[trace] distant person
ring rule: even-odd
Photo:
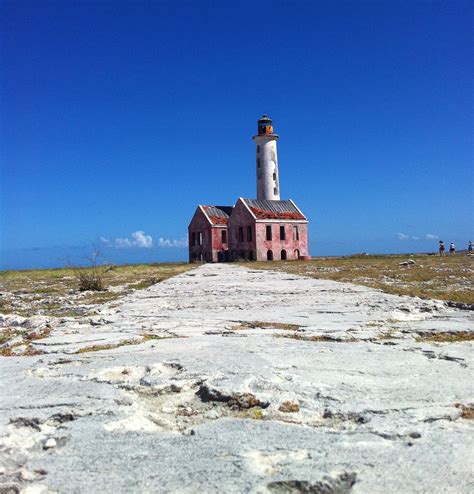
[[[473,244],[471,240],[469,240],[468,247],[468,253],[472,253],[473,249]]]
[[[450,254],[451,255],[455,254],[455,247],[454,242],[452,242],[451,241],[450,246],[449,250]]]
[[[439,255],[442,256],[444,255],[445,249],[444,242],[440,240],[439,243]]]

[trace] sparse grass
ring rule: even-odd
[[[416,342],[427,342],[448,343],[452,343],[470,341],[474,341],[474,332],[464,331],[459,331],[457,332],[439,332],[427,334],[420,334],[416,338]]]
[[[244,410],[240,412],[240,416],[243,418],[257,420],[263,420],[264,416],[263,412],[261,408],[249,408],[251,409]]]
[[[93,268],[71,268],[36,270],[8,271],[0,271],[0,313],[13,313],[27,317],[32,315],[39,314],[63,317],[75,317],[85,315],[90,309],[89,305],[99,305],[119,298],[130,291],[145,288],[196,267],[185,263],[164,263],[160,264],[108,266],[101,267],[101,274],[104,291],[80,291],[77,279],[77,273],[83,274],[87,277],[94,274]],[[111,290],[112,287],[120,287],[120,289]]]
[[[154,277],[134,283],[128,285],[129,288],[132,289],[136,290],[149,288],[149,287],[162,281],[162,278],[157,277]]]
[[[260,329],[276,329],[292,331],[297,331],[301,326],[293,324],[285,323],[272,322],[252,321],[241,321],[238,325],[232,328],[232,330]]]
[[[98,305],[117,299],[120,295],[119,293],[111,292],[92,292],[94,293],[89,293],[83,298],[82,303],[89,305]]]
[[[14,348],[16,347],[7,347],[0,349],[0,356],[7,357],[18,357],[31,356],[42,355],[45,353],[44,352],[38,349],[33,348],[31,345],[27,345],[26,349],[21,353],[19,354],[14,353]]]
[[[152,340],[159,340],[175,338],[178,336],[166,335],[159,335],[147,333],[141,335],[145,341]]]
[[[393,331],[388,331],[379,334],[378,337],[379,340],[386,340],[395,339],[395,337]]]
[[[12,330],[12,329],[8,327],[6,328],[2,328],[0,335],[0,345],[4,344],[12,338],[16,336],[21,334],[21,332],[16,330]]]
[[[360,256],[317,258],[309,261],[251,262],[251,268],[279,271],[321,279],[353,283],[379,289],[392,294],[414,296],[470,304],[474,304],[474,258],[463,255],[449,256],[442,257],[422,254],[410,255]],[[399,263],[407,260],[408,258],[415,259],[415,264],[408,266],[400,266]],[[249,267],[245,262],[244,266]]]
[[[296,333],[297,334],[275,334],[274,336],[278,338],[287,338],[300,341],[319,342],[344,343],[350,343],[357,342],[360,340],[352,337],[347,339],[338,338],[327,335],[318,335],[308,336]]]
[[[144,342],[143,338],[139,340],[137,339],[132,339],[128,340],[125,340],[119,343],[113,344],[94,345],[82,348],[76,351],[75,354],[79,354],[106,350],[115,349],[123,346],[132,345],[136,345]]]

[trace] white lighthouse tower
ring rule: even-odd
[[[278,171],[277,143],[278,135],[273,133],[272,121],[265,113],[262,118],[258,120],[258,134],[252,137],[256,144],[256,160],[257,182],[257,200],[280,200],[279,178]]]

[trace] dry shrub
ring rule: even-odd
[[[76,270],[76,277],[78,281],[78,287],[80,291],[89,291],[87,290],[96,291],[104,291],[105,289],[102,273],[95,269],[91,271],[87,268],[83,270]]]
[[[90,255],[85,258],[91,266],[87,267],[83,267],[71,266],[78,283],[78,287],[79,291],[102,291],[106,290],[104,279],[104,275],[112,267],[108,265],[99,265],[98,261],[100,257],[100,253],[96,248]]]

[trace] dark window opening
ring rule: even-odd
[[[275,171],[273,174],[273,179],[275,182],[277,178],[276,173]]]
[[[238,232],[238,240],[242,242],[244,240],[244,236],[243,227],[239,227]]]
[[[247,228],[247,241],[250,242],[252,241],[252,228],[253,227],[249,226]]]
[[[299,233],[298,226],[294,226],[293,229],[294,236],[294,240],[299,240]]]
[[[221,233],[221,240],[223,244],[226,244],[227,242],[227,232],[226,230],[222,230]]]
[[[287,254],[286,250],[282,250],[281,253],[281,260],[287,260]]]
[[[260,168],[260,160],[261,159],[257,158],[257,167]]]
[[[272,261],[273,259],[273,252],[270,250],[268,250],[267,253],[267,260]]]
[[[261,152],[260,151],[260,147],[258,144],[256,149],[257,153]]]
[[[278,193],[278,189],[276,186],[274,189],[274,195],[277,195]]]
[[[285,226],[280,226],[280,240],[284,240],[286,239],[285,232]]]
[[[267,225],[266,228],[266,239],[267,241],[271,241],[272,239],[272,229],[271,225]]]
[[[196,243],[196,236],[195,232],[192,232],[191,237],[191,244],[193,247]]]

